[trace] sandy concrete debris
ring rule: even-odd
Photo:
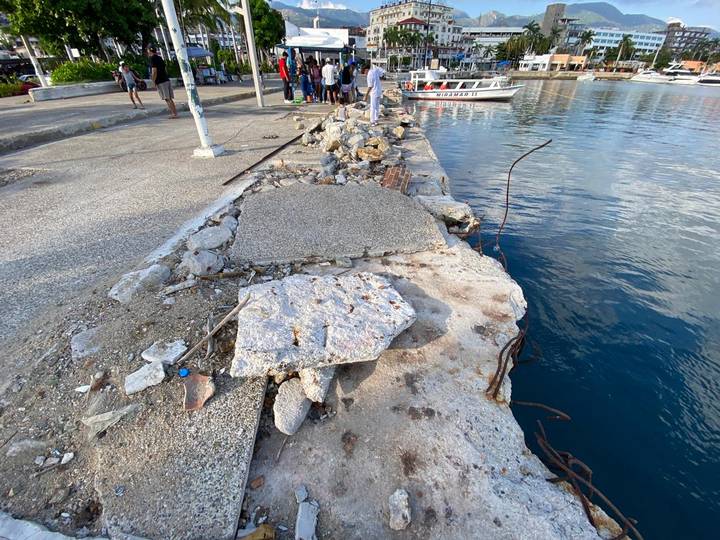
[[[19,439],[8,444],[5,453],[6,457],[14,457],[26,453],[43,451],[48,447],[48,443],[39,440],[31,439]]]
[[[238,333],[235,346],[235,353],[230,372],[235,377],[262,376],[275,372],[286,372],[309,368],[317,368],[335,364],[375,360],[397,335],[411,325],[415,319],[414,310],[384,278],[368,273],[361,273],[351,276],[312,276],[296,274],[279,281],[273,281],[240,290],[241,300],[249,295],[248,303],[238,316]]]
[[[193,234],[187,239],[187,247],[189,251],[209,250],[217,248],[229,241],[232,236],[231,229],[223,225],[217,225],[204,228]]]
[[[409,501],[409,495],[406,490],[400,488],[391,494],[388,500],[389,506],[389,525],[392,530],[402,530],[408,527],[411,521],[411,511]]]
[[[159,341],[154,342],[150,347],[141,353],[142,358],[149,362],[160,362],[166,365],[172,365],[187,351],[187,346],[183,338],[169,342]]]
[[[306,396],[302,384],[298,378],[292,378],[281,383],[273,406],[273,410],[275,425],[279,431],[287,435],[294,435],[298,430],[302,424],[311,406],[311,402]]]
[[[249,196],[244,202],[235,241],[231,250],[231,257],[236,263],[250,262],[254,264],[286,263],[316,259],[333,260],[339,257],[379,256],[387,253],[420,251],[436,247],[444,243],[435,221],[418,203],[398,193],[391,193],[376,185],[323,186],[299,184]]]
[[[101,342],[98,337],[98,328],[90,328],[72,336],[70,343],[71,345],[71,353],[74,360],[78,360],[99,352],[101,347]]]
[[[71,537],[58,533],[49,531],[44,527],[38,524],[28,521],[13,518],[12,516],[4,512],[0,512],[0,538],[10,540],[18,539],[29,540],[71,540]],[[92,537],[86,536],[85,540],[103,540],[99,537]]]
[[[295,524],[295,540],[317,540],[316,530],[317,522],[317,516],[319,512],[319,504],[315,500],[311,501],[304,501],[299,504],[297,516]]]
[[[142,391],[151,386],[159,384],[165,379],[165,371],[162,361],[154,361],[145,365],[139,369],[126,376],[124,384],[125,392],[128,396]]]
[[[92,439],[97,435],[120,421],[124,417],[140,409],[139,405],[135,404],[130,404],[120,409],[98,414],[88,417],[82,419],[82,423],[89,428],[88,433],[88,439]]]
[[[225,263],[224,257],[213,252],[205,250],[187,251],[183,254],[182,260],[178,268],[179,273],[190,275],[206,275],[219,272],[223,267]]]
[[[309,368],[300,370],[299,375],[306,396],[311,402],[321,403],[323,402],[335,374],[335,366],[321,368]]]
[[[431,196],[423,195],[419,195],[415,197],[432,215],[446,223],[448,227],[448,231],[453,234],[466,235],[472,232],[478,228],[480,224],[469,205],[465,203],[459,202],[450,196],[446,195],[437,195]]]
[[[156,289],[169,278],[171,273],[170,269],[163,265],[159,264],[155,264],[145,269],[125,274],[121,278],[111,289],[109,293],[110,297],[122,303],[129,303],[135,294],[141,291]]]

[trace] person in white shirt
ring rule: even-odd
[[[379,108],[382,95],[382,88],[381,77],[386,73],[383,69],[375,65],[372,65],[367,74],[367,83],[368,89],[365,98],[367,102],[369,96],[370,106],[371,125],[376,125],[379,117]]]
[[[330,58],[326,58],[326,65],[322,69],[322,77],[324,89],[323,96],[323,100],[326,104],[329,101],[334,104],[336,99],[337,89],[337,69]]]

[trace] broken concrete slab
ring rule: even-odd
[[[172,365],[184,354],[187,349],[187,345],[183,339],[179,339],[171,342],[164,342],[156,341],[147,349],[142,352],[141,355],[143,359],[149,362],[160,362],[166,365]]]
[[[318,369],[314,368],[303,369],[299,371],[299,375],[306,397],[313,402],[320,403],[324,402],[326,396],[336,370],[335,366]]]
[[[88,439],[90,440],[100,433],[119,422],[123,417],[136,411],[141,407],[137,404],[130,404],[120,409],[106,412],[84,418],[81,420],[83,424],[89,428],[88,433]]]
[[[155,361],[147,364],[141,368],[133,372],[126,376],[124,384],[125,392],[128,396],[139,392],[147,388],[161,383],[165,377],[164,367],[162,361]]]
[[[360,186],[352,185],[334,186],[307,185],[298,183],[292,186],[275,190],[271,193],[259,193],[249,196],[243,204],[238,230],[230,255],[235,262],[260,264],[287,263],[316,259],[331,260],[341,257],[379,256],[388,253],[422,251],[446,244],[432,216],[415,201],[398,193],[374,185]]]
[[[74,360],[78,360],[99,352],[101,346],[101,342],[98,335],[98,328],[90,328],[72,336],[70,341],[71,349],[71,355]]]
[[[435,217],[445,222],[448,226],[449,232],[459,234],[468,234],[476,230],[480,223],[471,208],[468,204],[457,201],[450,196],[446,195],[433,196],[417,195],[415,198]]]
[[[169,268],[160,264],[153,264],[152,266],[138,271],[128,273],[122,276],[118,282],[112,287],[108,295],[109,297],[122,303],[129,303],[134,295],[142,291],[157,289],[170,277],[171,273]]]
[[[295,540],[317,540],[316,530],[317,522],[317,516],[319,512],[319,504],[314,500],[312,501],[304,501],[299,504],[295,527]]]
[[[204,228],[193,234],[187,239],[187,247],[189,251],[210,250],[221,246],[230,240],[232,233],[230,229],[224,225],[218,225]]]
[[[170,538],[181,540],[204,538],[219,540],[233,540],[242,507],[246,481],[267,379],[233,379],[222,375],[214,381],[218,387],[216,395],[201,409],[190,414],[160,415],[148,409],[137,422],[110,431],[94,445],[97,472],[95,486],[103,510],[101,521],[111,538],[122,538],[129,534],[149,538]],[[179,385],[169,384],[157,388],[164,400],[177,400]],[[123,497],[116,496],[117,486],[124,486]]]
[[[409,496],[406,490],[400,488],[391,494],[388,500],[389,506],[389,525],[392,530],[402,530],[408,527],[411,521],[411,511],[409,501]]]
[[[284,279],[251,286],[240,290],[241,301],[248,297],[247,305],[238,313],[238,331],[230,374],[235,377],[264,376],[271,373],[296,371],[307,368],[320,368],[335,364],[375,360],[390,344],[395,337],[415,321],[415,312],[385,278],[369,273],[359,273],[351,275],[331,276],[292,275]]]
[[[278,430],[287,435],[294,435],[301,426],[308,412],[311,405],[310,401],[306,396],[301,382],[298,378],[293,378],[285,381],[280,384],[276,398],[273,406],[274,422]]]

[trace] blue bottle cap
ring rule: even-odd
[[[187,368],[180,368],[178,372],[179,376],[182,378],[189,376],[190,372],[191,371]]]

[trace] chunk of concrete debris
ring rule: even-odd
[[[82,423],[89,428],[88,439],[90,440],[100,433],[119,422],[124,416],[134,412],[140,408],[140,405],[136,404],[130,404],[120,409],[106,412],[82,419]]]
[[[165,373],[162,361],[155,361],[147,364],[138,370],[128,375],[125,379],[124,388],[127,395],[131,395],[141,391],[151,386],[161,383],[165,377]]]
[[[166,365],[172,365],[186,352],[187,348],[184,340],[179,339],[171,342],[164,342],[156,341],[147,349],[141,353],[142,358],[149,362],[161,362]]]
[[[201,409],[204,405],[215,393],[215,385],[211,377],[199,374],[193,374],[183,379],[184,391],[184,399],[183,408],[187,411],[191,411]]]
[[[479,225],[479,221],[475,216],[471,208],[468,204],[457,201],[448,195],[430,196],[419,195],[416,198],[433,216],[445,222],[448,226],[450,232],[458,234],[468,234],[476,229]]]
[[[196,285],[197,281],[194,279],[188,279],[181,282],[164,288],[160,292],[161,295],[166,296],[173,294],[182,290],[190,288]]]
[[[306,398],[302,384],[300,379],[295,378],[284,381],[280,386],[273,406],[274,420],[275,424],[278,430],[287,435],[292,435],[296,433],[302,424],[308,412],[311,405],[310,400]]]
[[[237,229],[238,221],[237,223],[237,218],[231,215],[227,215],[222,218],[221,225],[233,232]]]
[[[190,236],[187,241],[188,250],[192,251],[207,250],[217,248],[229,241],[232,236],[231,230],[227,227],[223,225],[218,225],[204,228]]]
[[[392,130],[392,133],[399,139],[404,139],[405,135],[405,127],[401,126],[398,126]]]
[[[364,161],[373,162],[381,161],[383,159],[385,152],[384,152],[378,148],[370,147],[361,147],[363,148],[358,148],[357,153],[358,158]]]
[[[68,463],[74,459],[75,455],[73,452],[67,452],[65,453],[64,453],[60,462],[61,465],[64,465]]]
[[[178,268],[181,273],[197,275],[205,275],[217,273],[224,267],[225,261],[223,257],[209,251],[203,250],[198,251],[186,251]]]
[[[10,514],[4,512],[0,512],[0,538],[6,539],[45,540],[71,540],[75,538],[64,535],[60,533],[50,531],[41,525],[28,521],[13,518]],[[86,536],[85,540],[103,540],[99,537],[92,537]]]
[[[312,501],[300,503],[296,520],[295,529],[295,540],[317,540],[316,532],[317,518],[319,511],[319,504],[314,500]]]
[[[121,303],[129,303],[134,295],[144,290],[149,290],[156,289],[170,277],[171,273],[169,268],[160,264],[155,264],[145,269],[128,273],[122,276],[120,280],[112,287],[109,293],[109,297]]]
[[[395,337],[415,321],[415,311],[400,295],[385,278],[369,273],[359,273],[354,275],[328,276],[315,276],[296,274],[280,280],[251,286],[240,291],[242,301],[249,294],[247,305],[238,313],[238,331],[234,357],[230,372],[233,377],[261,377],[273,372],[297,371],[307,368],[320,368],[335,364],[375,360],[390,344]]]
[[[299,371],[300,378],[306,397],[313,402],[322,403],[324,401],[336,370],[335,366],[318,369],[314,368],[303,369]]]
[[[78,360],[99,352],[101,345],[98,335],[98,328],[91,328],[73,335],[70,342],[71,348],[71,353],[73,360]]]
[[[390,514],[389,525],[392,530],[403,530],[411,523],[411,512],[409,504],[409,494],[403,489],[397,489],[389,498],[389,506]]]
[[[31,439],[21,439],[13,442],[8,445],[6,452],[6,457],[14,457],[25,453],[43,451],[45,450],[48,444],[42,441]]]

